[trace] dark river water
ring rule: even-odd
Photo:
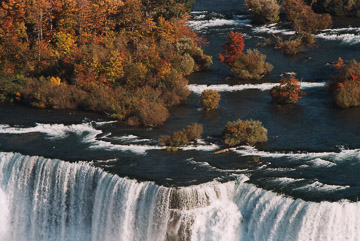
[[[171,117],[164,126],[157,128],[134,128],[123,125],[98,114],[78,111],[42,110],[7,104],[0,105],[0,150],[3,154],[16,153],[26,155],[24,161],[36,156],[65,161],[68,169],[84,164],[87,170],[98,167],[97,172],[115,174],[116,178],[128,177],[129,182],[134,179],[153,192],[162,192],[157,197],[167,194],[162,188],[173,187],[187,197],[184,193],[192,193],[216,182],[220,190],[233,190],[235,199],[243,196],[243,204],[236,202],[247,225],[242,239],[231,236],[228,240],[269,240],[270,236],[277,240],[337,240],[333,234],[326,236],[328,227],[320,227],[310,234],[297,229],[300,224],[324,223],[316,219],[306,223],[308,213],[312,210],[321,210],[335,220],[340,211],[345,213],[339,225],[353,221],[352,217],[360,210],[357,201],[360,195],[360,108],[341,109],[337,107],[325,86],[326,82],[335,72],[330,63],[341,57],[346,60],[357,59],[360,55],[360,20],[336,18],[332,27],[315,35],[317,46],[304,53],[291,57],[287,56],[271,47],[257,46],[273,34],[285,36],[293,33],[286,23],[263,26],[253,26],[243,2],[234,0],[197,0],[193,7],[189,25],[210,43],[204,47],[205,53],[212,56],[214,63],[209,70],[193,74],[188,77],[191,94],[185,102],[171,110]],[[274,66],[273,72],[259,81],[245,83],[233,78],[225,65],[220,63],[217,56],[230,30],[243,33],[246,48],[258,48]],[[259,119],[268,130],[269,142],[255,147],[245,146],[232,148],[226,154],[214,155],[215,151],[222,149],[221,133],[227,122],[239,119]],[[302,82],[302,87],[306,94],[296,105],[279,106],[271,101],[269,90],[281,77],[284,72],[293,72]],[[168,152],[156,142],[160,136],[183,128],[194,121],[204,125],[203,137],[197,145],[187,146],[176,152]],[[249,220],[258,216],[251,212],[257,212],[271,221],[277,220],[277,213],[281,213],[283,219],[298,220],[290,227],[280,226],[285,230],[291,229],[295,236],[288,237],[281,231],[275,235],[267,225],[261,233]],[[217,89],[221,95],[219,109],[209,112],[202,111],[200,104],[200,95],[203,89]],[[168,240],[198,240],[221,240],[214,230],[221,230],[223,226],[216,226],[208,236],[189,236],[177,239],[170,235],[169,227],[165,232]],[[44,238],[43,240],[97,240],[96,235],[89,238],[84,230],[84,238],[58,239]],[[346,240],[357,240],[359,234],[342,229]],[[265,216],[267,202],[283,207],[285,211],[274,209]],[[191,224],[197,227],[208,227],[207,219],[202,216],[203,223],[192,220]],[[125,238],[107,240],[147,240],[137,235]],[[9,156],[0,161],[13,160],[15,166],[18,157]],[[36,235],[31,240],[42,240]],[[3,174],[3,180],[12,176]],[[25,240],[21,234],[17,240]],[[207,199],[212,196],[205,191]],[[257,201],[262,208],[259,212]],[[223,192],[216,191],[218,197]],[[160,240],[151,235],[152,240]],[[9,185],[10,181],[2,186]]]

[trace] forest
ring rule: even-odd
[[[210,67],[213,58],[204,54],[202,47],[207,42],[197,35],[187,24],[191,7],[194,0],[123,0],[3,0],[0,5],[0,102],[15,102],[39,108],[70,109],[80,109],[101,112],[132,126],[160,126],[170,117],[169,108],[179,104],[189,95],[187,75]],[[280,19],[280,15],[285,13],[285,18],[296,31],[288,40],[278,35],[268,42],[278,49],[283,50],[286,55],[295,55],[308,50],[316,45],[313,34],[328,27],[333,23],[330,14],[319,14],[314,12],[323,1],[314,1],[308,6],[304,0],[285,0],[280,3],[275,0],[245,0],[246,5],[250,11],[253,24],[277,23]],[[235,76],[242,80],[259,80],[273,69],[273,65],[266,62],[266,56],[255,49],[248,49],[243,53],[245,46],[241,34],[231,32],[223,48],[224,52],[219,54],[220,61],[226,64]],[[357,88],[358,79],[356,79],[356,88],[342,88],[347,80],[354,80],[350,74],[357,74],[357,61],[353,65],[346,63],[337,70],[350,73],[333,78],[330,85],[338,105],[342,107],[359,106],[359,95],[353,93]],[[284,90],[279,87],[272,95],[275,102],[292,103],[293,100],[278,100]],[[348,10],[357,7],[351,3],[344,4]],[[296,90],[295,99],[302,98]]]
[[[55,108],[82,109],[103,112],[130,125],[139,126],[155,126],[163,124],[169,116],[168,108],[180,103],[189,93],[185,76],[195,71],[208,67],[212,61],[209,56],[204,55],[201,45],[206,43],[186,25],[192,0],[126,0],[122,1],[106,0],[5,0],[0,3],[0,102],[17,102],[40,108]]]

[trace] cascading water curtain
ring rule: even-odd
[[[253,185],[245,183],[247,176],[239,176],[238,180],[225,183],[214,182],[188,187],[170,188],[159,186],[151,182],[139,182],[109,174],[86,163],[71,163],[39,157],[32,157],[11,153],[0,153],[0,241],[7,241],[83,241],[87,240],[122,241],[158,241],[162,240],[221,241],[244,240],[248,241],[273,240],[302,240],[307,241],[358,240],[360,227],[360,204],[346,201],[317,203],[294,199],[260,189]]]

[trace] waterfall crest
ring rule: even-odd
[[[58,160],[26,156],[16,153],[0,153],[0,240],[26,241],[69,240],[75,241],[92,240],[116,241],[121,240],[190,240],[194,241],[217,240],[337,240],[357,240],[359,223],[360,208],[359,204],[346,201],[313,203],[287,197],[263,190],[245,182],[248,178],[242,175],[235,181],[224,183],[214,181],[209,183],[187,187],[171,188],[159,186],[152,182],[141,182],[112,175],[83,162],[71,163]]]

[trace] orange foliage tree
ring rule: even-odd
[[[280,81],[280,85],[274,87],[270,90],[270,94],[275,102],[279,104],[287,104],[296,103],[302,96],[306,94],[305,92],[300,90],[301,85],[298,79],[297,79],[292,75],[291,74],[289,79],[283,78]]]
[[[235,146],[244,144],[248,144],[252,145],[256,144],[260,142],[265,142],[268,140],[267,135],[267,129],[263,127],[262,123],[260,121],[250,120],[244,120],[238,119],[237,121],[229,122],[226,125],[223,134],[224,143],[229,146]]]
[[[266,74],[272,70],[273,66],[266,62],[266,56],[261,53],[257,50],[248,49],[245,55],[243,52],[245,45],[241,34],[230,31],[229,36],[226,40],[226,44],[222,48],[226,51],[224,56],[221,52],[219,55],[220,61],[228,65],[231,71],[238,77],[245,80],[254,79],[258,80],[262,78]]]
[[[285,0],[281,2],[287,17],[293,24],[293,25],[298,32],[308,32],[313,33],[320,30],[324,29],[328,27],[332,24],[332,20],[330,14],[318,14],[314,12],[310,6],[306,4],[303,0]]]
[[[334,77],[333,75],[328,84],[330,90],[332,91],[337,105],[343,108],[354,107],[360,106],[360,61],[353,60],[351,61],[344,61],[341,57],[334,65],[338,72]]]
[[[218,104],[220,100],[220,95],[217,91],[213,90],[206,90],[202,92],[201,99],[201,103],[205,110],[207,111],[215,109],[218,107]]]
[[[225,50],[225,56],[221,53],[219,53],[219,57],[221,62],[223,63],[230,64],[234,63],[235,57],[242,54],[243,51],[245,46],[242,34],[231,31],[230,30],[229,37],[225,39],[227,41],[225,45],[221,47]]]
[[[104,0],[5,0],[0,2],[0,74],[12,75],[13,83],[4,80],[4,85],[17,85],[16,91],[20,93],[22,102],[38,107],[65,108],[81,108],[105,112],[130,124],[152,126],[161,125],[168,117],[168,107],[179,104],[189,93],[185,76],[197,70],[207,67],[211,64],[211,58],[203,53],[201,48],[202,40],[187,25],[189,7],[192,0],[126,0],[120,1]],[[7,99],[18,100],[13,89],[3,87],[10,92],[2,95],[1,100]],[[59,85],[53,86],[50,79],[60,79]],[[22,76],[21,81],[15,80],[17,75]],[[62,94],[56,95],[56,91]],[[142,94],[146,93],[146,99]]]

